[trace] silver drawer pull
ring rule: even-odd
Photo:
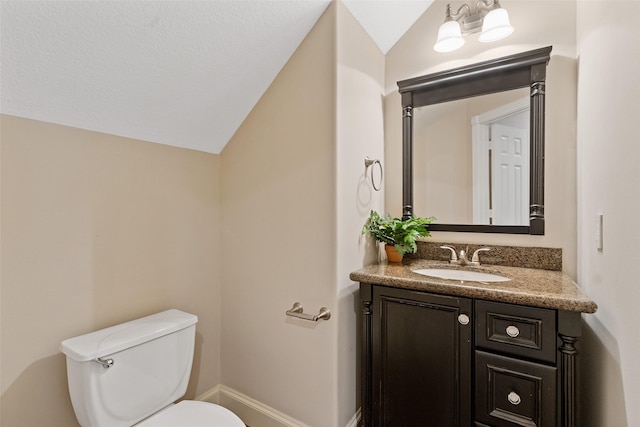
[[[470,320],[469,316],[465,314],[461,314],[458,316],[458,320],[460,324],[465,325],[469,324]]]
[[[521,399],[519,395],[513,391],[508,394],[507,398],[510,404],[517,405],[521,403]]]
[[[512,325],[511,325],[507,327],[506,330],[507,335],[513,338],[518,337],[520,332],[518,328],[516,326]]]

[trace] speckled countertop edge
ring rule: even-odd
[[[382,285],[393,287],[496,301],[538,307],[586,313],[595,313],[598,307],[567,274],[560,271],[490,265],[482,265],[478,267],[462,267],[450,265],[446,262],[421,259],[408,259],[400,263],[391,263],[383,262],[367,266],[350,274],[351,281]],[[481,282],[446,280],[418,274],[412,271],[420,268],[460,268],[506,276],[512,280],[506,282]]]

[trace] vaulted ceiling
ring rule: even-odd
[[[0,50],[1,113],[212,153],[221,151],[332,0],[292,0],[112,1],[2,0],[0,14]],[[385,54],[434,0],[341,0]]]

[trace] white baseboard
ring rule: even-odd
[[[358,424],[361,418],[361,410],[359,407],[357,411],[351,419],[346,426],[347,427],[358,427]]]
[[[218,404],[230,410],[240,417],[245,424],[252,427],[312,427],[233,389],[223,385],[218,385],[194,399]],[[346,427],[357,427],[360,417],[360,408],[348,423]]]
[[[252,427],[312,427],[275,409],[237,391],[223,385],[218,385],[195,399],[218,404],[230,410],[240,417],[245,424]]]
[[[221,385],[217,385],[217,386],[196,397],[195,398],[194,400],[207,402],[212,403],[219,404],[219,394]]]

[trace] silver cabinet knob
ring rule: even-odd
[[[469,324],[470,320],[469,316],[465,314],[461,314],[458,316],[458,320],[460,324],[465,325]]]
[[[519,330],[516,326],[512,325],[511,325],[507,327],[506,330],[507,335],[513,338],[518,337],[520,332]]]
[[[512,391],[508,394],[507,399],[512,405],[517,405],[521,403],[521,399],[519,395],[516,393]]]

